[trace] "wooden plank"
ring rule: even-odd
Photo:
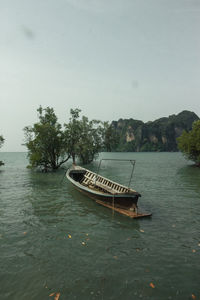
[[[104,184],[96,182],[96,185],[108,191],[113,194],[116,192],[111,188]]]
[[[88,178],[88,180],[86,180],[84,179],[82,183],[87,184],[90,182],[92,184],[99,186],[99,187],[104,189],[113,194],[118,193],[123,193],[127,192],[127,193],[131,190],[126,187],[119,184],[113,182],[105,178],[98,175],[98,177],[97,178],[95,173],[87,172],[86,173],[84,176],[84,178]]]
[[[111,209],[115,211],[117,211],[117,212],[132,218],[137,218],[148,217],[152,215],[151,213],[138,213],[123,209],[119,208],[102,201],[98,200],[96,200],[96,204],[97,203]]]
[[[87,185],[89,181],[89,180],[86,176],[86,179],[85,177],[82,183]]]
[[[105,180],[109,181],[112,184],[116,186],[116,185],[124,188],[126,192],[133,191],[131,192],[135,192],[135,190],[133,189],[128,188],[128,187],[115,182],[100,175],[98,175],[95,173],[79,166],[76,166],[76,169],[85,170],[86,172],[85,177],[86,175],[86,174],[90,174],[91,177],[91,173],[97,181],[101,182]]]

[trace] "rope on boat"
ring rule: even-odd
[[[112,209],[114,215],[114,202],[115,194],[113,194],[112,201]]]

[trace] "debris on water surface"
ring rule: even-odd
[[[192,252],[195,253],[197,251],[194,249],[192,249]]]
[[[60,296],[60,293],[56,293],[55,298],[54,296],[54,300],[58,300]]]
[[[26,233],[28,232],[23,232],[24,235],[28,234]]]
[[[54,293],[56,292],[52,293],[48,296],[51,297],[55,295],[54,300],[58,300],[60,296],[60,293]]]
[[[200,247],[200,243],[198,243],[199,248]]]
[[[68,238],[71,239],[73,237],[69,234],[68,233]]]
[[[140,232],[144,233],[144,230],[142,229],[140,229]]]
[[[113,256],[114,259],[118,259],[118,257],[117,256]]]
[[[171,226],[174,228],[177,226],[174,224]]]
[[[151,281],[150,286],[151,288],[155,288],[155,286]]]
[[[191,296],[192,296],[192,299],[196,299],[196,297],[193,293]]]
[[[84,242],[82,242],[82,245],[86,245],[86,243]]]

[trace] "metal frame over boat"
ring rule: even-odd
[[[148,216],[152,215],[149,213],[142,213],[138,212],[138,207],[137,205],[138,199],[141,195],[130,187],[132,177],[135,164],[135,160],[129,160],[133,166],[129,183],[128,187],[115,182],[98,174],[102,161],[107,159],[102,159],[99,164],[97,174],[91,171],[82,167],[74,165],[66,172],[66,177],[73,185],[77,190],[96,201],[97,203],[114,210],[120,213],[128,216],[132,218],[136,218]]]

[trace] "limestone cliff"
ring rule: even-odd
[[[176,138],[180,136],[184,130],[191,130],[193,122],[200,118],[193,112],[187,111],[183,111],[177,115],[172,115],[168,117],[164,117],[156,120],[145,123],[139,120],[129,119],[121,119],[117,121],[112,121],[112,126],[117,134],[118,138],[118,142],[117,145],[113,151],[178,151],[177,147]]]

